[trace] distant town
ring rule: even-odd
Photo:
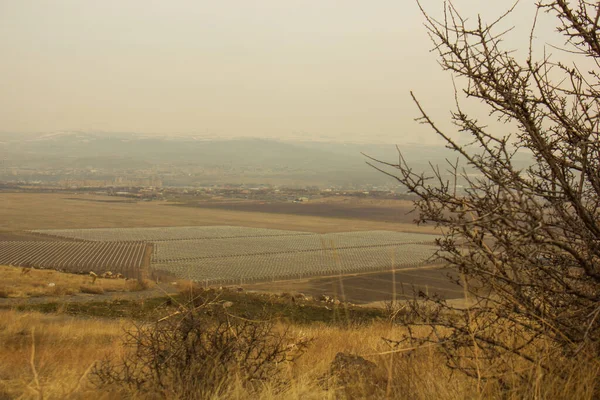
[[[42,192],[105,195],[138,200],[148,201],[182,199],[204,200],[227,199],[232,200],[283,201],[301,203],[324,198],[337,196],[363,198],[390,199],[412,199],[411,194],[403,193],[392,187],[348,188],[338,187],[320,188],[316,186],[310,186],[302,188],[293,188],[268,185],[259,185],[251,186],[240,184],[213,185],[197,187],[176,187],[162,186],[161,180],[156,178],[140,179],[127,179],[121,178],[111,182],[92,180],[60,180],[55,183],[50,183],[39,181],[0,181],[0,192]]]

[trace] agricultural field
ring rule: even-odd
[[[61,238],[54,238],[47,235],[43,235],[37,234],[33,232],[22,231],[6,230],[0,229],[0,241],[43,241],[62,240],[66,240]]]
[[[254,283],[246,286],[247,290],[262,292],[279,293],[302,293],[307,296],[318,298],[325,295],[356,304],[381,307],[392,299],[403,300],[411,299],[420,292],[446,299],[456,304],[464,301],[464,290],[454,282],[461,277],[451,269],[439,266],[422,266],[415,268],[405,268],[397,270],[324,277],[312,277],[307,279],[299,280]]]
[[[70,239],[76,239],[88,241],[118,241],[127,242],[148,241],[152,242],[159,241],[184,240],[189,239],[202,239],[204,240],[213,239],[251,237],[265,237],[284,236],[307,235],[311,233],[270,229],[252,228],[236,226],[185,226],[181,227],[124,228],[71,229],[41,230],[34,230],[30,232],[43,236]]]
[[[416,267],[428,263],[436,247],[424,245],[406,245],[404,246],[390,246],[353,248],[328,250],[327,249],[317,250],[224,256],[168,262],[155,261],[151,264],[154,269],[166,271],[180,278],[203,282],[209,285],[243,284],[256,281],[275,280],[300,279],[312,276],[327,276],[387,269]]]
[[[367,232],[355,232],[315,235],[317,234],[308,234],[269,236],[251,236],[231,238],[221,238],[209,242],[201,240],[185,240],[169,242],[157,242],[154,251],[154,261],[180,261],[192,259],[286,253],[308,252],[325,250],[334,251],[340,251],[352,248],[373,248],[415,244],[433,244],[433,237],[429,235],[412,234],[396,232],[374,231]]]
[[[375,231],[316,234],[308,232],[229,226],[207,226],[201,227],[87,229],[35,230],[35,234],[97,242],[116,241],[123,243],[146,241],[153,243],[152,268],[176,278],[203,282],[207,285],[240,284],[258,281],[296,279],[313,276],[324,276],[363,272],[379,271],[384,269],[417,267],[429,262],[435,251],[434,242],[437,236],[425,234],[385,231]]]
[[[255,210],[231,210],[197,207],[176,207],[166,202],[120,202],[109,196],[72,194],[0,193],[0,241],[51,242],[95,243],[99,246],[109,242],[121,243],[104,245],[114,249],[139,242],[153,244],[153,250],[147,254],[144,263],[164,275],[176,279],[190,279],[213,285],[248,284],[263,282],[273,284],[291,279],[298,281],[310,278],[327,280],[331,276],[386,272],[392,268],[403,269],[421,268],[431,265],[430,258],[435,250],[433,242],[439,232],[431,227],[418,227],[400,218],[386,220],[382,216],[368,220],[368,209],[374,207],[405,215],[411,208],[409,203],[378,204],[357,198],[342,208],[351,214],[346,220],[340,214],[335,218],[319,215],[286,214],[287,209],[269,213]],[[103,261],[86,264],[80,260],[71,267],[75,271],[102,271],[110,268],[111,272],[119,272],[115,266],[102,266]],[[327,207],[338,206],[327,200]],[[334,199],[342,204],[344,199]]]
[[[252,210],[230,210],[196,207],[177,207],[168,202],[143,202],[127,203],[115,201],[115,197],[85,194],[51,193],[0,193],[0,229],[16,231],[44,229],[162,227],[226,225],[320,233],[379,230],[433,233],[438,233],[434,227],[416,226],[407,219],[406,222],[398,222],[375,220],[351,218],[271,213]],[[395,208],[389,207],[389,213],[406,214],[413,208],[410,204],[399,203]],[[369,202],[353,202],[353,213],[363,208],[368,208],[374,206]]]
[[[395,200],[391,201],[367,199],[330,198],[317,199],[304,203],[297,203],[282,201],[254,201],[250,200],[242,201],[203,201],[185,200],[174,206],[183,207],[193,207],[201,209],[205,209],[250,212],[257,212],[271,214],[282,214],[309,217],[321,217],[343,219],[350,219],[409,224],[413,223],[417,216],[415,213],[410,212],[413,208],[412,202]]]
[[[126,276],[136,276],[137,271],[142,267],[149,251],[150,245],[144,242],[80,242],[70,241],[66,242],[58,241],[5,241],[0,243],[0,265],[29,266],[47,269],[53,269],[77,273],[86,273],[93,271],[99,274],[108,271],[115,273],[120,273]]]

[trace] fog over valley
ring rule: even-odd
[[[152,178],[167,186],[198,186],[232,184],[265,184],[295,187],[316,186],[323,188],[331,186],[356,189],[381,186],[392,190],[396,185],[394,181],[366,165],[367,158],[360,153],[388,161],[397,161],[397,150],[392,144],[377,144],[261,139],[254,138],[220,139],[132,134],[64,132],[51,134],[0,134],[0,150],[3,157],[0,180],[54,183],[70,180],[105,181],[107,186],[120,181]],[[451,153],[442,147],[413,144],[398,146],[408,159],[415,162],[417,168],[428,169],[428,161],[443,162]]]

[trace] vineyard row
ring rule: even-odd
[[[306,240],[332,242],[338,245],[341,241],[370,242],[374,244],[424,242],[433,242],[436,235],[387,231],[366,231],[320,234],[307,232],[233,226],[189,226],[187,227],[133,228],[106,228],[82,229],[38,230],[30,231],[35,233],[52,237],[75,239],[89,241],[144,241],[148,242],[171,241],[200,240],[251,239],[255,238],[281,242],[286,240],[299,242]]]
[[[433,261],[433,256],[437,248],[430,245],[408,245],[397,247],[393,246],[385,247],[369,247],[327,250],[326,249],[300,252],[277,253],[253,255],[239,255],[228,257],[216,257],[203,259],[172,262],[153,261],[152,267],[157,270],[162,270],[181,279],[186,279],[203,282],[209,285],[219,284],[244,283],[258,281],[286,279],[298,279],[322,275],[333,275],[377,271],[394,268],[417,267]]]
[[[29,242],[25,241],[19,242],[0,242],[0,264],[19,266],[29,266],[40,268],[53,269],[78,273],[87,273],[91,271],[99,273],[108,271],[134,277],[138,269],[142,267],[149,244],[141,242],[48,242],[39,241]]]
[[[188,227],[165,227],[143,228],[110,228],[76,229],[36,230],[30,231],[35,233],[49,236],[90,241],[160,241],[194,239],[202,239],[207,240],[225,238],[264,237],[310,235],[311,233],[270,229],[240,227],[236,226],[190,226]]]

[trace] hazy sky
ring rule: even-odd
[[[0,0],[0,131],[100,130],[232,136],[330,138],[396,143],[411,142],[434,142],[434,136],[412,121],[417,114],[408,91],[413,89],[436,116],[447,117],[453,100],[450,77],[439,69],[415,2],[411,0],[103,0]],[[500,15],[513,1],[458,0],[456,5],[470,15],[480,13],[489,18]],[[523,0],[510,22],[518,26],[515,36],[528,30],[533,13],[533,1]],[[435,14],[442,10],[442,0],[427,0],[422,3]]]

